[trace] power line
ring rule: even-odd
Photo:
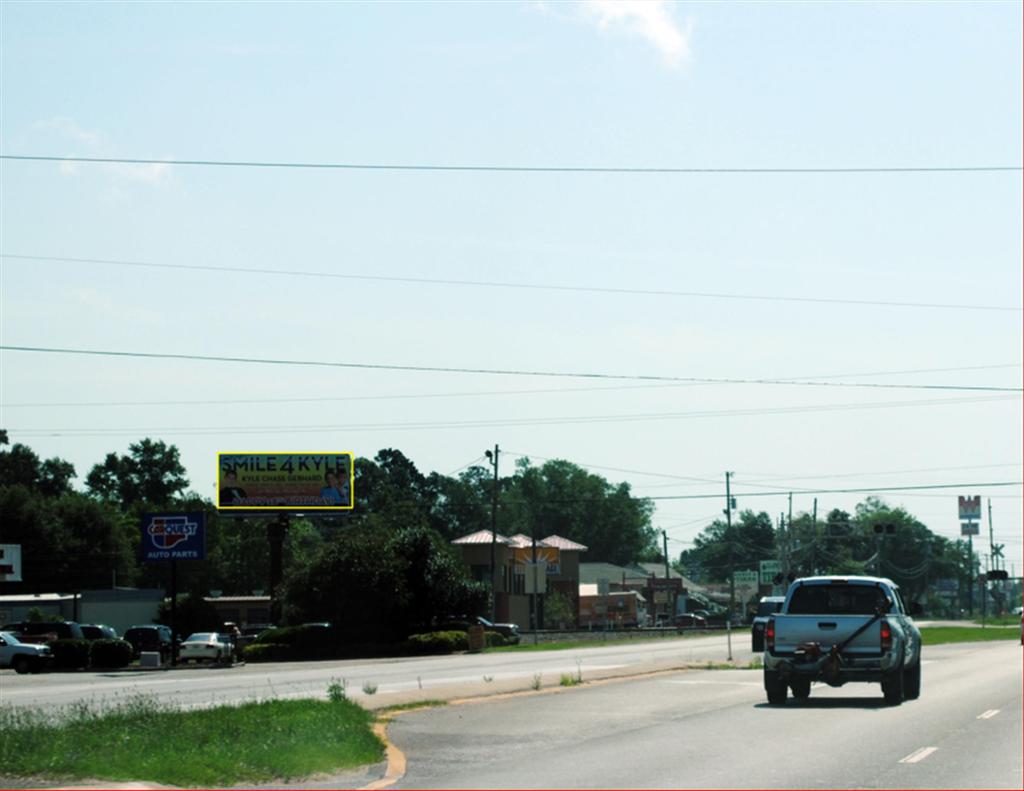
[[[462,428],[485,428],[519,426],[576,425],[582,424],[628,422],[822,412],[888,408],[937,406],[970,403],[1017,400],[1018,395],[968,398],[800,406],[792,407],[700,411],[671,413],[646,413],[581,416],[576,415],[549,417],[506,419],[487,418],[478,420],[428,421],[342,425],[317,424],[311,425],[210,426],[160,426],[111,428],[77,427],[9,429],[20,436],[63,436],[67,437],[114,436],[155,433],[172,433],[184,436],[195,436],[215,434],[264,434],[342,431],[451,429]],[[798,492],[806,490],[765,484],[750,484],[767,488]]]
[[[896,384],[849,382],[797,381],[774,379],[693,377],[675,376],[542,371],[370,363],[283,359],[173,353],[114,351],[13,345],[0,345],[0,350],[6,351],[130,358],[182,360],[267,365],[417,372],[471,374],[634,381],[683,382],[709,384],[743,384],[890,389],[1003,392],[1022,393],[1024,388],[965,385]]]
[[[666,389],[699,386],[693,383],[648,385],[621,385],[602,387],[529,389],[515,390],[471,391],[432,393],[360,395],[312,397],[228,399],[197,399],[118,401],[48,402],[20,402],[0,404],[5,408],[52,408],[59,407],[102,408],[136,406],[190,406],[342,402],[347,401],[416,400],[443,398],[534,395],[539,394],[567,394],[612,391]],[[1022,367],[1019,363],[993,365],[883,371],[791,377],[779,377],[774,381],[793,382],[806,379],[829,379],[859,376],[888,376],[925,373],[954,372]]]
[[[0,159],[31,162],[70,162],[104,164],[150,165],[321,170],[443,172],[522,173],[681,174],[813,174],[978,173],[1019,172],[1024,168],[1018,165],[916,166],[820,167],[663,167],[474,165],[450,165],[432,164],[293,162],[246,160],[127,158],[3,154]]]
[[[913,308],[976,310],[1021,312],[1024,308],[1010,306],[870,300],[713,292],[705,292],[568,285],[556,285],[522,282],[432,278],[339,273],[320,271],[297,271],[268,268],[159,263],[110,259],[30,255],[1,253],[4,258],[41,262],[49,261],[82,264],[96,264],[135,268],[144,268],[181,271],[197,271],[227,274],[256,274],[293,277],[337,279],[363,281],[510,289],[613,294],[625,295],[811,303]]]

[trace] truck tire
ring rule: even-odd
[[[20,655],[14,657],[11,665],[17,674],[28,674],[32,668],[32,662],[29,656]]]
[[[897,706],[901,704],[904,698],[904,673],[901,668],[885,677],[881,683],[884,698],[887,705],[893,706]]]
[[[808,679],[797,679],[789,683],[794,699],[799,700],[805,700],[809,697],[811,689],[811,681]]]
[[[781,679],[778,673],[766,669],[764,672],[764,686],[767,696],[768,701],[770,705],[785,705],[788,691],[788,687],[785,681]]]
[[[904,677],[903,681],[905,698],[908,700],[914,700],[918,698],[920,694],[921,680],[921,665],[919,660],[913,667],[904,671]]]

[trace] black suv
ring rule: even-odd
[[[52,642],[59,639],[85,639],[82,630],[77,622],[64,621],[60,622],[19,622],[3,625],[0,630],[15,633],[20,641],[26,643],[43,644]]]
[[[162,625],[141,625],[131,627],[125,631],[123,638],[132,645],[133,654],[137,659],[141,652],[159,652],[164,661],[171,657],[173,646],[172,634],[169,627]]]
[[[102,624],[82,624],[81,629],[85,638],[90,641],[102,639],[118,639],[117,633],[112,627]]]

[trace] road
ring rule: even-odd
[[[407,772],[394,788],[793,788],[1020,789],[1024,783],[1022,767],[1022,665],[1020,644],[1008,642],[946,645],[927,648],[921,699],[895,707],[883,706],[879,685],[857,684],[835,689],[815,684],[809,701],[771,708],[766,704],[759,670],[673,672],[639,680],[568,688],[560,692],[411,712],[396,717],[388,729],[391,741],[406,755]]]
[[[711,636],[694,636],[557,651],[473,654],[389,659],[278,663],[254,663],[227,668],[191,667],[154,671],[51,673],[19,676],[10,670],[0,670],[0,705],[58,707],[84,700],[100,702],[121,699],[134,694],[153,695],[166,702],[191,707],[266,698],[323,697],[331,680],[345,680],[349,697],[373,708],[417,699],[516,691],[530,689],[538,675],[542,684],[557,684],[561,675],[581,673],[587,679],[707,661],[720,662],[727,658],[727,637],[719,634]],[[743,663],[752,660],[749,631],[733,633],[733,658]],[[373,696],[363,691],[364,685],[377,686]]]

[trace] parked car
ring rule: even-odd
[[[85,639],[84,635],[80,626],[77,622],[63,621],[56,622],[40,621],[23,621],[0,626],[0,630],[14,633],[20,642],[30,644],[48,644],[60,639]]]
[[[21,642],[16,635],[8,631],[0,631],[0,668],[7,667],[13,668],[17,673],[40,672],[52,659],[52,652],[48,645],[33,644]]]
[[[84,638],[88,640],[111,639],[119,639],[116,630],[109,626],[102,624],[81,624],[81,628]]]
[[[765,629],[770,616],[780,611],[785,600],[785,596],[769,596],[760,598],[757,610],[752,623],[752,652],[759,653],[764,650],[764,639]]]
[[[133,654],[137,659],[142,652],[159,652],[164,660],[170,659],[173,649],[173,640],[170,628],[162,625],[140,625],[131,627],[125,631],[123,639],[132,644]]]
[[[677,629],[690,628],[695,628],[702,629],[707,628],[707,622],[705,618],[693,612],[681,614],[676,615],[673,620],[673,624]]]
[[[179,658],[182,663],[205,661],[221,663],[231,663],[234,658],[234,646],[230,639],[230,635],[222,633],[208,632],[204,633],[196,633],[189,636],[179,647]]]

